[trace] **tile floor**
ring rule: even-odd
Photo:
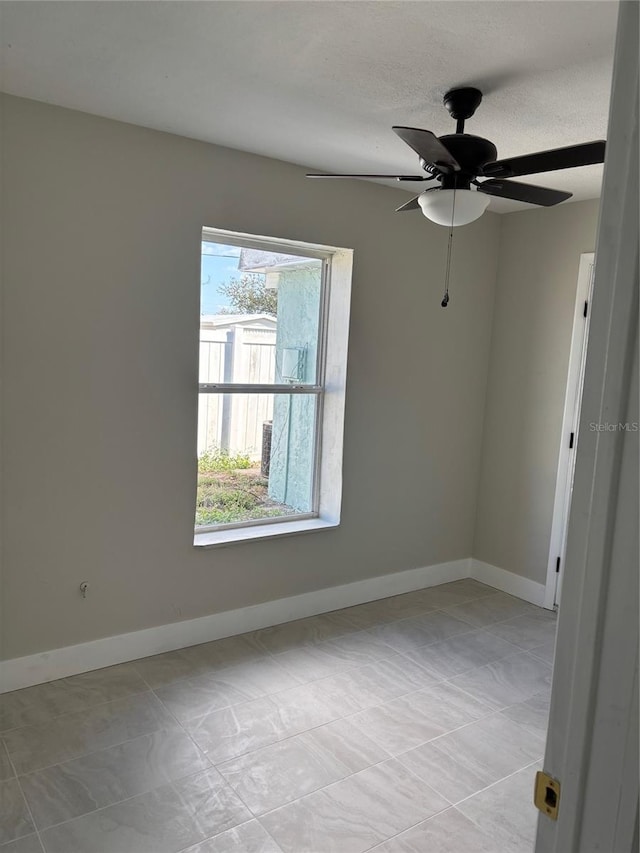
[[[555,615],[470,580],[463,580],[17,691],[0,697],[0,853],[365,853],[531,853],[537,817],[531,799],[534,772],[541,765],[548,712]]]

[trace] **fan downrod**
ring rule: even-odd
[[[464,87],[451,90],[446,93],[443,98],[443,104],[453,119],[457,121],[456,133],[464,133],[464,121],[472,117],[482,100],[482,92],[476,88],[470,87]]]

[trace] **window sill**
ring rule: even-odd
[[[339,522],[318,518],[298,520],[249,527],[235,528],[195,533],[193,546],[200,548],[208,548],[225,546],[237,542],[248,542],[304,533],[308,533],[322,530],[335,528],[339,526]]]

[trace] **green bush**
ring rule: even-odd
[[[196,512],[196,526],[199,526],[215,524],[234,523],[238,521],[238,513],[232,510],[206,509],[198,508]]]
[[[249,493],[238,490],[230,490],[228,491],[220,491],[214,498],[215,503],[223,507],[241,509],[252,509],[258,502],[257,498]]]
[[[198,460],[198,478],[196,516],[196,526],[223,524],[290,515],[296,512],[289,507],[272,501],[268,494],[268,478],[263,477],[246,454],[231,455],[215,448],[202,454]]]
[[[277,517],[284,515],[290,515],[292,511],[286,508],[257,506],[247,510],[240,511],[236,508],[229,509],[209,508],[203,508],[199,506],[196,511],[196,526],[230,523],[236,523],[240,521]]]
[[[252,462],[248,455],[239,453],[231,456],[228,451],[217,448],[213,448],[202,453],[198,459],[198,471],[200,474],[230,471],[241,469],[248,469],[252,467]]]

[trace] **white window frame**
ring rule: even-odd
[[[341,248],[239,233],[211,227],[203,227],[201,240],[247,248],[293,254],[322,260],[322,281],[316,380],[314,385],[278,384],[198,383],[198,393],[253,394],[311,394],[316,397],[315,448],[313,487],[313,511],[279,518],[259,519],[236,523],[195,527],[194,542],[195,547],[213,547],[248,541],[316,531],[338,526],[340,521],[342,486],[342,461],[348,334],[353,250]]]

